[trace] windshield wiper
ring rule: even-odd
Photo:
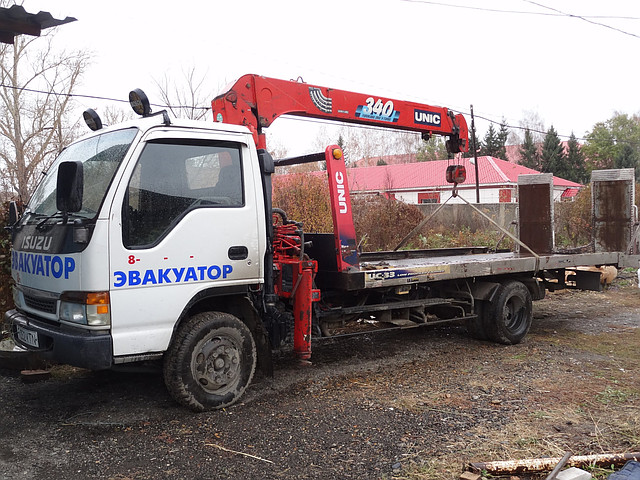
[[[56,212],[47,216],[40,220],[36,226],[36,230],[41,230],[51,218],[64,218],[64,224],[69,217],[76,218],[85,218],[84,216],[71,212],[56,211]]]

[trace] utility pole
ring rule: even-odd
[[[476,203],[480,203],[479,178],[479,172],[477,152],[476,139],[475,123],[474,118],[473,105],[471,105],[471,121],[472,143],[473,153],[475,170],[476,184]]]

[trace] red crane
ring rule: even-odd
[[[351,92],[293,81],[281,80],[250,74],[241,77],[227,92],[216,97],[212,102],[213,117],[215,121],[247,126],[253,133],[257,148],[267,149],[263,129],[270,126],[276,118],[284,114],[323,119],[423,133],[423,138],[427,139],[434,134],[448,136],[447,147],[451,153],[468,152],[468,129],[466,121],[462,114],[455,114],[447,108],[371,95]]]

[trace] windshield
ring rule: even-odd
[[[61,153],[52,167],[47,173],[45,178],[37,187],[27,207],[29,212],[37,217],[54,215],[57,211],[56,204],[56,190],[58,165],[64,161],[81,161],[83,165],[83,179],[84,183],[82,205],[80,212],[73,213],[75,217],[93,218],[97,215],[106,193],[116,171],[128,150],[138,131],[135,127],[129,129],[110,132],[87,139],[71,145]]]

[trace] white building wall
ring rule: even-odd
[[[500,188],[480,188],[480,203],[499,203],[499,196]],[[421,192],[413,191],[398,191],[394,192],[395,198],[409,204],[418,204],[418,193],[431,192],[435,190],[422,190]],[[458,197],[450,199],[447,203],[465,203],[459,196],[471,203],[476,203],[476,192],[475,188],[458,189]],[[444,203],[452,195],[452,189],[448,189],[440,192],[440,203]],[[511,201],[514,202],[516,198],[516,188],[512,188],[511,197]]]
[[[405,203],[412,204],[417,204],[418,202],[418,193],[416,192],[396,192],[395,194],[395,198]]]
[[[500,203],[500,190],[504,188],[511,188],[511,203],[517,202],[517,190],[516,186],[510,187],[503,186],[492,188],[480,188],[480,203]],[[392,191],[396,199],[409,204],[418,204],[418,193],[431,192],[436,190],[421,190],[420,192],[416,191]],[[469,188],[459,189],[458,196],[463,198],[471,203],[476,203],[476,193],[475,188]],[[565,189],[564,187],[554,188],[553,195],[554,201],[561,202],[561,196]],[[440,192],[440,203],[444,203],[451,196],[452,190],[448,189]],[[466,203],[460,198],[456,197],[449,200],[447,203]]]
[[[565,188],[559,188],[561,189],[554,188],[553,193],[553,198],[554,202],[559,202],[561,201],[561,197],[563,193],[565,190]]]

